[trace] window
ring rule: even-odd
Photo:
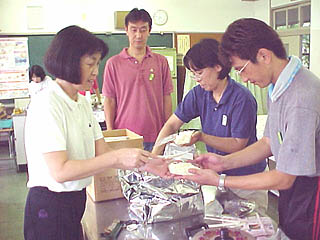
[[[309,5],[305,5],[307,6],[301,6],[300,9],[301,15],[300,13],[301,17],[301,26],[304,27],[310,27],[311,19],[311,6]]]
[[[304,67],[309,68],[310,63],[310,37],[311,15],[311,2],[308,0],[301,1],[294,3],[284,5],[286,6],[276,7],[271,9],[271,25],[278,33],[280,37],[283,42],[286,49],[288,55],[297,55],[301,60]],[[299,40],[293,41],[288,41],[288,37],[292,37]]]
[[[288,9],[288,28],[298,28],[299,26],[298,7],[297,9],[297,7],[295,8]]]
[[[288,28],[286,26],[286,17],[287,19],[286,14],[287,14],[286,10],[281,10],[283,11],[279,11],[275,12],[275,28],[276,30],[280,29],[284,29]]]
[[[308,27],[310,27],[311,21],[310,22],[311,8],[311,3],[308,1],[309,2],[305,2],[284,7],[272,9],[272,13],[273,19],[272,17],[273,26],[275,30],[296,29]]]

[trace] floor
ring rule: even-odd
[[[8,146],[1,141],[0,148],[0,214],[0,240],[23,240],[23,224],[24,208],[27,191],[26,184],[27,177],[26,176],[26,172],[21,173],[17,173],[15,164],[13,160],[7,160],[8,156]]]
[[[8,156],[8,146],[2,142],[0,142],[0,240],[23,240],[23,226],[24,206],[27,193],[26,183],[27,179],[26,172],[17,173],[15,164],[13,160],[7,160]],[[277,207],[277,198],[273,194],[269,194],[269,200],[268,213],[271,218],[278,222]]]

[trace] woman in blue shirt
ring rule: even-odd
[[[257,141],[256,133],[257,111],[257,104],[255,99],[249,90],[229,77],[230,66],[226,66],[219,61],[218,56],[219,43],[213,39],[203,39],[189,50],[184,58],[184,64],[193,74],[193,79],[200,84],[189,91],[189,92],[178,106],[175,112],[167,121],[158,136],[157,141],[178,131],[181,126],[195,118],[200,117],[202,129],[193,134],[189,146],[199,141],[203,141],[206,145],[207,151],[219,154],[224,155],[238,151]],[[266,165],[266,161],[262,161],[257,164],[230,170],[220,173],[228,175],[235,176],[257,173],[265,171]],[[254,192],[250,191],[234,190],[239,196],[255,200],[261,209],[266,210],[267,206],[267,191],[258,191]],[[164,145],[153,149],[153,153],[159,154],[163,151]]]

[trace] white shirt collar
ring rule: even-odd
[[[82,104],[85,99],[82,95],[78,93],[78,100],[76,101],[71,98],[70,97],[60,86],[59,84],[54,81],[53,82],[53,86],[52,84],[53,90],[58,96],[59,96],[64,99],[64,100],[68,106],[72,109],[76,108],[77,106]]]
[[[285,91],[289,86],[294,78],[299,69],[301,68],[302,64],[299,58],[295,56],[291,56],[290,58],[289,56],[289,61],[285,68],[283,69],[278,78],[275,84],[271,84],[269,87],[269,96],[272,102],[275,102]]]

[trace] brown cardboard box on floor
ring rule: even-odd
[[[119,180],[118,181],[117,169],[109,169],[101,173],[93,176],[92,182],[87,188],[87,192],[92,199],[95,202],[113,199],[122,198],[123,196],[121,186]],[[112,149],[129,148],[139,148],[143,149],[143,137],[127,129],[116,129],[118,130],[103,131],[103,133],[105,140],[109,144]]]

